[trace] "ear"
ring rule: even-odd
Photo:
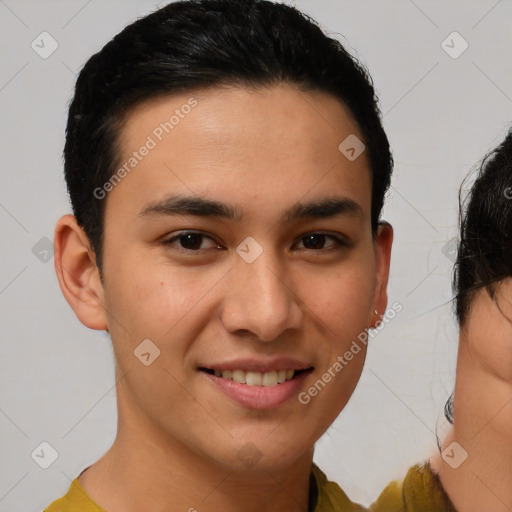
[[[55,269],[62,293],[82,324],[92,329],[101,330],[107,330],[108,326],[107,319],[103,305],[104,301],[103,288],[96,262],[96,258],[87,235],[78,224],[75,217],[71,215],[65,215],[58,220],[55,231],[54,240],[54,259]]]
[[[376,279],[374,299],[371,315],[370,327],[375,328],[377,322],[381,319],[385,312],[388,300],[387,293],[387,287],[390,267],[391,251],[393,240],[393,228],[389,223],[382,221],[379,225],[376,239],[374,241],[374,250]]]

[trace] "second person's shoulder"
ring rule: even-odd
[[[447,495],[443,488],[438,476],[433,471],[429,464],[425,463],[412,466],[408,471],[403,480],[391,482],[384,490],[376,501],[370,508],[370,512],[456,512]]]

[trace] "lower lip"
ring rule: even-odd
[[[268,387],[262,386],[250,386],[246,384],[241,384],[229,379],[222,378],[202,371],[200,372],[229,397],[238,403],[246,407],[253,409],[272,409],[277,408],[299,393],[298,391],[306,377],[310,374],[312,370],[308,370],[300,373],[292,379],[276,385]]]

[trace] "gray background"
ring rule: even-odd
[[[341,38],[369,68],[380,96],[385,127],[393,147],[396,169],[384,217],[395,226],[395,238],[389,290],[390,304],[398,300],[404,308],[372,341],[363,377],[348,407],[317,445],[315,460],[331,479],[337,480],[354,500],[368,504],[391,478],[401,477],[408,466],[427,457],[436,448],[435,431],[443,432],[442,407],[452,388],[458,335],[451,309],[451,240],[457,233],[457,186],[485,153],[502,139],[512,118],[512,65],[510,60],[512,7],[511,0],[452,1],[398,0],[389,1],[297,0],[294,4],[317,19],[325,29]],[[153,9],[155,1],[72,0],[56,1],[0,0],[0,110],[1,114],[0,183],[0,224],[2,232],[0,271],[0,308],[2,331],[0,366],[0,511],[38,511],[68,490],[71,479],[105,452],[115,438],[116,416],[112,350],[107,335],[82,327],[62,297],[54,274],[52,253],[44,253],[59,215],[69,211],[61,161],[67,105],[72,93],[75,75],[87,59],[128,23]],[[30,455],[45,440],[58,452],[58,459],[43,470]],[[44,60],[30,45],[45,30],[59,43],[56,51]],[[458,31],[470,47],[458,57],[464,41],[448,38],[450,57],[441,44],[454,31]]]

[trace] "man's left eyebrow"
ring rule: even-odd
[[[175,195],[169,196],[158,202],[150,204],[141,210],[138,217],[144,217],[156,214],[165,215],[189,215],[201,217],[216,217],[234,221],[241,220],[244,215],[236,206],[203,197]],[[335,196],[306,202],[299,202],[286,210],[282,216],[282,221],[289,222],[301,219],[324,219],[342,215],[363,217],[363,210],[359,204],[350,198]]]
[[[359,204],[350,198],[336,196],[329,198],[325,198],[304,203],[299,202],[284,212],[283,221],[290,222],[297,219],[325,219],[341,215],[356,216],[363,217],[363,209]]]

